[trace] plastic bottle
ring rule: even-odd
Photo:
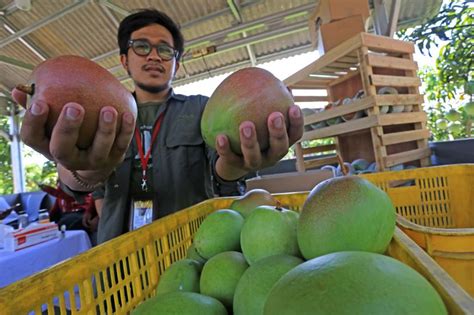
[[[47,209],[42,209],[39,211],[38,222],[41,224],[48,223],[50,222],[49,213]]]
[[[18,228],[24,228],[28,226],[29,224],[29,219],[28,214],[24,211],[19,211],[18,214]]]

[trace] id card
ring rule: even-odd
[[[130,226],[130,230],[134,230],[152,222],[153,214],[153,200],[132,200],[131,218]]]

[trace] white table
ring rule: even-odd
[[[64,238],[53,239],[40,244],[14,252],[4,251],[0,250],[0,288],[4,287],[12,283],[43,270],[66,259],[73,257],[91,248],[91,244],[88,236],[85,231],[66,231]]]

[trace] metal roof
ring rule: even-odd
[[[116,33],[119,21],[135,9],[151,7],[164,11],[180,24],[185,38],[185,55],[174,82],[174,87],[234,70],[238,68],[262,63],[313,50],[308,29],[308,18],[320,0],[138,0],[134,1],[118,0],[32,0],[30,10],[19,10],[14,1],[0,0],[0,91],[8,92],[19,83],[25,82],[32,68],[44,60],[58,55],[71,54],[84,56],[93,60],[109,70],[129,88],[133,88],[132,84],[119,62],[116,40]],[[370,0],[371,7],[375,1],[384,1],[388,9],[393,1],[400,1],[399,25],[413,25],[419,23],[439,11],[442,0]],[[211,45],[216,52],[205,55],[198,53]]]

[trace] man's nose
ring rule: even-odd
[[[158,52],[158,51],[157,47],[152,47],[150,52],[147,57],[148,60],[158,60],[162,61],[162,59]]]

